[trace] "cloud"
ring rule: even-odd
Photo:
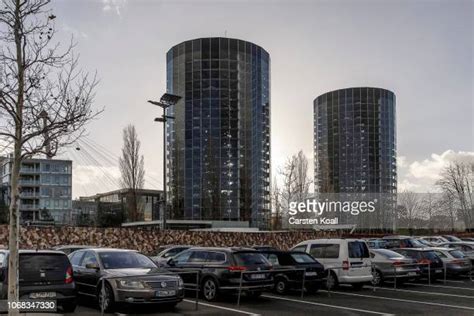
[[[105,12],[114,12],[117,16],[121,17],[121,13],[123,8],[125,7],[127,0],[104,0],[102,1],[103,5],[102,10]]]
[[[468,152],[462,151],[456,152],[452,150],[448,150],[440,154],[432,153],[429,158],[419,161],[414,161],[409,164],[405,156],[397,158],[402,161],[397,162],[398,167],[399,179],[398,183],[399,191],[408,190],[423,192],[433,191],[437,189],[435,185],[436,181],[440,179],[440,176],[444,168],[454,161],[467,162],[474,162],[474,152]]]

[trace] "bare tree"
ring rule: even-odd
[[[119,165],[121,173],[121,182],[122,188],[129,189],[131,194],[129,205],[129,217],[130,221],[138,221],[141,211],[141,205],[138,196],[138,190],[143,189],[144,185],[145,170],[144,169],[144,159],[143,155],[140,155],[140,149],[141,143],[138,138],[135,127],[133,125],[129,125],[123,129],[123,142],[122,155],[119,159]]]
[[[402,209],[401,209],[399,213],[401,216],[405,226],[410,230],[410,234],[415,227],[416,229],[416,223],[421,219],[421,215],[422,211],[421,204],[422,200],[421,199],[420,194],[407,190],[400,193],[398,197],[398,202]]]
[[[279,170],[279,173],[282,178],[282,188],[280,192],[281,204],[282,207],[288,209],[291,202],[303,202],[308,196],[311,181],[308,175],[308,160],[302,151],[297,152],[299,153],[288,158],[283,168]],[[282,221],[286,221],[285,216],[282,216]]]
[[[13,146],[13,165],[11,175],[11,184],[9,246],[10,252],[8,270],[8,301],[18,301],[18,258],[19,214],[18,210],[19,194],[19,173],[22,160],[41,153],[51,157],[55,155],[59,149],[74,143],[84,132],[85,125],[101,112],[92,109],[94,92],[97,82],[96,78],[78,69],[78,60],[73,53],[74,44],[72,40],[62,52],[60,43],[52,41],[56,33],[54,22],[56,17],[48,8],[50,0],[3,0],[0,9],[0,136],[5,143]]]
[[[467,229],[474,229],[474,198],[473,194],[474,184],[474,161],[464,162],[455,161],[449,164],[443,171],[441,175],[441,179],[436,183],[442,190],[446,194],[452,198],[455,202],[455,206]]]
[[[273,182],[271,195],[271,199],[273,214],[272,218],[274,219],[272,222],[272,227],[274,230],[279,229],[281,229],[282,219],[282,193],[280,189],[276,178],[274,178]]]

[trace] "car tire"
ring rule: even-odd
[[[352,283],[352,288],[357,291],[363,290],[362,289],[364,285],[364,283],[354,283],[353,285]]]
[[[203,297],[206,301],[216,301],[218,297],[219,288],[216,280],[212,278],[209,277],[204,279],[201,286],[201,290]]]
[[[274,289],[277,294],[285,295],[288,291],[288,285],[285,279],[280,277],[275,282]]]
[[[381,271],[376,269],[376,270],[373,271],[373,276],[372,285],[375,286],[379,286],[383,285],[384,281],[383,275]]]
[[[105,282],[105,288],[104,292],[102,292],[102,288],[99,289],[98,296],[99,310],[103,308],[105,313],[110,313],[114,311],[115,303],[114,295],[113,292],[112,288],[109,283]],[[103,298],[106,301],[102,302]]]
[[[336,275],[332,270],[327,277],[326,283],[326,287],[329,289],[333,289],[337,288],[339,284],[338,279]]]
[[[77,306],[78,305],[74,302],[69,302],[71,303],[66,303],[62,305],[61,306],[63,312],[66,313],[73,313],[75,310]]]

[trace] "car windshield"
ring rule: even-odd
[[[372,251],[383,256],[387,258],[395,258],[399,259],[404,258],[404,256],[394,251],[383,249],[377,249]]]
[[[24,272],[29,271],[33,272],[42,271],[66,271],[67,267],[70,265],[67,256],[64,254],[48,254],[39,253],[35,254],[20,254],[19,266],[20,272]]]
[[[129,251],[117,251],[115,252],[100,252],[99,255],[101,262],[105,269],[116,269],[139,268],[156,268],[156,266],[151,259],[141,254],[135,252]]]
[[[452,250],[448,252],[454,257],[457,258],[465,258],[467,257],[462,251],[458,250]]]
[[[291,257],[298,263],[314,263],[317,261],[310,256],[310,255],[302,253],[301,254],[297,253],[293,253],[295,254],[291,254]]]
[[[267,259],[261,254],[256,252],[239,252],[234,255],[236,259],[239,264],[244,266],[249,265],[262,265],[267,264],[269,263]]]
[[[422,248],[426,247],[426,245],[417,240],[413,239],[405,239],[403,240],[402,241],[402,247],[418,248]]]
[[[462,240],[455,236],[445,236],[446,239],[452,242],[461,242]]]
[[[424,251],[423,253],[423,257],[431,260],[435,260],[439,258],[434,251]]]

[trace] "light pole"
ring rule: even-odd
[[[160,101],[156,101],[148,100],[148,102],[154,105],[162,107],[163,112],[162,116],[154,119],[155,122],[159,122],[163,123],[163,200],[162,223],[162,230],[166,230],[167,205],[167,187],[166,164],[166,122],[170,119],[174,119],[174,117],[166,115],[166,109],[171,106],[175,105],[182,97],[176,95],[165,93],[160,99]]]

